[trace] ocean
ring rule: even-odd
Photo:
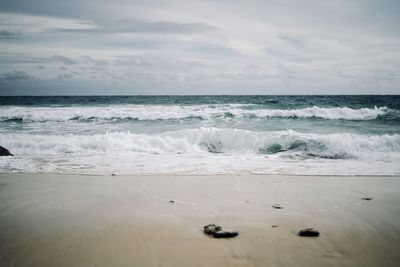
[[[268,174],[329,175],[400,175],[400,96],[43,96],[33,97],[0,97],[0,145],[10,150],[14,157],[0,157],[0,173],[29,172],[106,175],[115,174]]]

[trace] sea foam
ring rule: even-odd
[[[346,133],[322,134],[296,132],[292,130],[269,132],[259,132],[236,129],[230,129],[204,128],[190,129],[154,134],[138,134],[127,132],[112,132],[104,134],[86,135],[54,135],[18,134],[0,134],[0,142],[17,156],[13,159],[0,162],[0,171],[5,172],[13,170],[24,171],[43,171],[89,173],[100,174],[117,169],[126,173],[139,173],[143,172],[158,173],[213,173],[217,169],[222,168],[221,173],[229,172],[256,171],[273,163],[286,171],[282,172],[291,173],[290,164],[303,162],[299,165],[315,164],[322,160],[354,161],[358,167],[353,170],[347,170],[351,174],[359,174],[364,172],[358,165],[363,164],[367,165],[371,162],[380,161],[391,166],[387,171],[400,171],[398,164],[400,160],[400,135],[366,135]],[[327,162],[323,168],[310,169],[308,173],[317,174],[323,170],[328,174],[334,174]],[[217,166],[213,163],[217,158],[221,166]]]
[[[315,106],[311,107],[295,109],[271,109],[256,105],[226,104],[224,105],[124,105],[102,106],[81,106],[59,107],[35,107],[13,106],[6,106],[0,107],[0,121],[11,121],[38,122],[55,121],[62,122],[66,121],[95,120],[164,120],[189,118],[206,119],[206,120],[228,116],[240,118],[248,117],[263,118],[273,117],[284,118],[318,118],[332,120],[373,120],[392,111],[386,107],[381,107],[354,109],[347,107],[319,107]]]

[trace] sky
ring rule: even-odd
[[[224,94],[400,94],[400,4],[398,0],[236,0],[153,0],[68,0],[0,0],[0,95],[139,95]]]

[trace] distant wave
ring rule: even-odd
[[[348,107],[334,108],[323,108],[315,106],[307,108],[299,109],[292,109],[288,110],[284,109],[279,109],[259,110],[252,112],[248,113],[258,117],[274,117],[313,118],[311,117],[318,118],[336,120],[342,119],[343,120],[371,120],[376,119],[379,115],[384,115],[390,110],[386,107],[384,107],[369,109],[371,108],[353,109]]]
[[[116,105],[112,106],[96,106],[92,107],[88,106],[56,107],[16,107],[10,106],[0,108],[0,121],[21,120],[31,122],[36,122],[57,121],[61,122],[70,121],[97,120],[164,120],[173,119],[196,118],[208,118],[224,109],[228,110],[236,108],[238,105],[220,105],[217,107],[210,105],[186,106],[151,105]]]
[[[348,107],[326,108],[316,106],[298,109],[266,109],[261,106],[233,104],[227,104],[225,105],[202,105],[188,106],[176,105],[172,106],[164,105],[122,105],[106,106],[102,107],[98,106],[93,107],[87,106],[57,107],[24,107],[6,106],[0,107],[0,121],[7,122],[36,122],[57,121],[61,122],[68,121],[109,120],[159,120],[182,119],[210,119],[223,117],[226,118],[241,118],[245,117],[264,118],[272,117],[285,118],[316,118],[334,120],[373,120],[392,111],[386,107],[382,107],[353,109]]]

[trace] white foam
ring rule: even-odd
[[[101,106],[44,107],[4,106],[0,108],[0,120],[3,121],[15,119],[20,119],[26,121],[60,121],[96,119],[99,120],[124,119],[153,120],[180,119],[192,117],[197,117],[205,119],[210,119],[223,116],[228,113],[232,114],[237,117],[243,117],[252,116],[261,118],[270,117],[305,118],[318,118],[335,120],[339,119],[348,120],[372,120],[390,111],[390,109],[383,107],[353,109],[348,107],[334,108],[311,107],[299,109],[267,109],[257,106],[257,109],[249,109],[252,105],[227,104],[225,105],[193,105],[189,106],[177,105],[123,105]]]
[[[310,107],[301,109],[292,109],[288,110],[284,109],[264,109],[253,111],[238,112],[239,114],[244,115],[250,114],[259,117],[286,117],[309,118],[313,118],[311,117],[319,118],[335,120],[341,119],[346,120],[371,120],[376,119],[379,115],[383,115],[390,110],[385,107],[376,108],[370,109],[372,108],[353,109],[348,107],[334,108],[323,108],[314,106]]]
[[[200,128],[155,134],[136,134],[128,132],[121,132],[92,135],[62,135],[10,134],[0,134],[0,143],[14,153],[17,157],[1,157],[0,162],[0,172],[28,171],[105,174],[110,173],[237,173],[245,172],[268,173],[321,174],[400,174],[400,135],[365,135],[345,133],[323,134],[302,133],[293,131],[258,132],[234,129]],[[285,151],[273,154],[265,154],[262,150],[274,144],[279,144]],[[307,144],[307,151],[290,148],[297,139]],[[307,153],[323,156],[347,155],[341,159],[334,160],[321,157],[307,157]],[[210,151],[223,153],[210,153]]]

